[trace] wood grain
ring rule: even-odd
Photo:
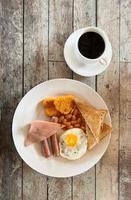
[[[63,50],[64,44],[67,38],[72,31],[72,0],[50,0],[49,11],[49,50],[49,60],[56,61],[62,61],[64,60],[63,55]]]
[[[121,0],[120,3],[121,3],[120,10],[120,61],[131,62],[131,36],[130,38],[131,32],[131,11],[130,13],[131,9],[131,0]]]
[[[21,164],[22,166],[21,160],[16,151],[13,144],[12,137],[12,133],[11,129],[12,119],[16,106],[21,98],[22,94],[22,50],[23,46],[22,41],[22,34],[23,30],[22,23],[22,0],[8,0],[6,1],[2,0],[0,3],[0,200],[20,200],[22,196],[21,189],[22,191],[22,171]]]
[[[71,178],[48,178],[48,199],[51,200],[55,200],[53,199],[60,200],[69,200],[73,199],[71,197],[72,186],[71,188],[72,185],[71,184],[71,181],[72,183]]]
[[[121,63],[120,66],[120,198],[118,199],[123,200],[130,200],[131,198],[131,136],[130,132],[131,128],[131,63]]]
[[[96,24],[96,1],[94,0],[84,0],[78,1],[80,0],[74,0],[74,20],[73,24],[74,30],[75,30],[89,26],[95,26]]]
[[[44,0],[34,0],[30,1],[25,1],[24,8],[24,92],[26,92],[31,88],[37,84],[46,80],[47,80],[48,76],[48,1]],[[23,199],[26,200],[26,199],[31,200],[33,199],[38,200],[42,200],[47,199],[47,180],[46,176],[39,174],[31,169],[24,163],[23,164]]]
[[[87,199],[90,200],[94,200],[95,198],[95,167],[93,167],[93,168],[79,176],[73,177],[73,199],[76,200],[83,200]],[[74,30],[85,27],[93,25],[95,26],[96,22],[96,4],[95,0],[91,0],[85,1],[87,0],[78,1],[80,0],[75,0],[74,3]],[[92,77],[88,78],[82,77],[74,73],[73,75],[74,79],[78,80],[85,83],[89,85],[93,88],[95,89],[95,77]]]
[[[107,33],[110,39],[112,45],[113,51],[113,57],[110,65],[108,69],[102,74],[97,78],[97,88],[98,92],[103,98],[107,104],[111,113],[112,120],[113,130],[111,141],[107,151],[99,163],[97,164],[96,169],[96,199],[99,200],[113,200],[117,200],[118,198],[118,149],[119,127],[119,1],[115,0],[109,0],[108,3],[108,7],[106,1],[99,0],[97,3],[98,7],[97,8],[97,22],[98,26],[104,29]]]
[[[49,62],[49,79],[62,78],[71,78],[72,76],[71,70],[69,69],[67,65],[63,62]]]
[[[49,177],[48,180],[48,200],[55,200],[53,199],[62,200],[71,200],[72,192],[72,179],[70,178],[53,178]],[[70,70],[64,62],[49,62],[49,79],[60,78],[71,78],[72,74]]]

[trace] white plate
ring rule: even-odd
[[[71,70],[78,74],[82,76],[88,77],[97,75],[101,73],[108,67],[111,60],[112,55],[112,51],[111,44],[109,44],[110,46],[110,48],[108,48],[108,53],[106,57],[108,58],[107,61],[107,65],[101,65],[97,60],[95,63],[91,63],[85,64],[78,59],[75,53],[75,43],[80,34],[84,32],[82,31],[87,28],[83,28],[78,30],[77,30],[72,33],[68,38],[65,43],[64,50],[64,57],[67,64]]]
[[[65,94],[72,94],[83,98],[89,102],[97,108],[101,108],[108,109],[105,103],[102,99],[97,92],[95,92],[92,88],[87,85],[77,81],[68,79],[55,79],[53,80],[47,81],[38,85],[29,91],[23,98],[20,102],[16,109],[13,120],[12,129],[14,143],[19,154],[24,161],[32,168],[38,172],[49,176],[58,177],[68,177],[77,175],[82,173],[86,171],[92,167],[98,162],[105,152],[108,146],[110,139],[110,134],[105,138],[94,148],[86,153],[81,159],[74,161],[70,161],[60,157],[56,158],[52,156],[47,159],[43,157],[41,153],[40,144],[35,144],[28,147],[24,147],[24,141],[30,124],[32,120],[39,119],[45,119],[44,111],[40,102],[46,97]],[[109,113],[106,117],[106,123],[111,124],[111,119]]]

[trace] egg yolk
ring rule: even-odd
[[[78,137],[77,136],[73,134],[70,134],[66,136],[66,145],[70,147],[72,147],[76,146],[76,145],[78,141]]]

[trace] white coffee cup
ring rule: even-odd
[[[92,64],[97,62],[98,63],[101,65],[105,66],[109,65],[109,60],[111,60],[112,54],[112,50],[110,42],[106,33],[101,29],[97,27],[86,27],[88,28],[81,29],[81,30],[77,36],[75,47],[75,53],[78,59],[85,64],[90,64],[88,63]],[[84,33],[88,33],[86,32],[94,32],[99,34],[103,39],[105,44],[105,48],[103,52],[98,58],[92,59],[86,57],[82,55],[80,51],[79,52],[78,43],[80,38]]]
[[[88,77],[97,75],[101,73],[109,66],[112,56],[112,49],[111,44],[107,35],[103,30],[97,27],[84,27],[86,28],[79,29],[73,32],[68,38],[65,43],[64,50],[64,57],[67,64],[71,70],[78,74],[82,76]],[[78,46],[80,37],[87,32],[93,32],[97,33],[102,37],[104,42],[104,46],[103,51],[100,56],[95,58],[95,59],[85,57],[80,51]]]

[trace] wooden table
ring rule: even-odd
[[[1,0],[0,3],[0,94],[0,200],[96,200],[131,200],[131,102],[131,8],[131,0],[70,0]],[[11,135],[11,124],[14,111],[18,103],[24,94],[34,86],[43,81],[59,77],[75,79],[85,83],[96,89],[99,94],[103,97],[109,108],[112,116],[113,130],[111,142],[107,151],[104,156],[98,164],[87,172],[81,175],[70,178],[60,179],[43,176],[29,168],[20,158],[15,149]],[[71,71],[66,65],[63,55],[63,48],[66,38],[76,29],[92,25],[98,26],[104,29],[109,36],[113,49],[113,58],[109,68],[103,73],[97,77],[85,78],[77,75]]]

